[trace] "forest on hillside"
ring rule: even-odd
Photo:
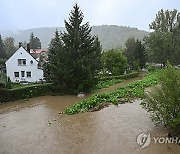
[[[142,40],[144,36],[148,35],[149,33],[145,31],[141,30],[136,29],[138,28],[133,28],[124,26],[110,25],[104,25],[100,26],[92,26],[92,35],[98,35],[100,41],[102,45],[103,50],[113,49],[116,48],[120,48],[124,47],[124,44],[127,39],[131,37],[135,37],[135,39],[137,39]],[[25,30],[19,30],[17,33],[9,32],[2,34],[2,36],[3,38],[8,37],[10,36],[14,38],[15,42],[15,44],[18,44],[18,42],[24,42],[24,41],[28,42],[30,34],[33,32],[38,38],[40,38],[42,44],[42,48],[47,48],[49,44],[51,39],[54,35],[54,31],[55,32],[57,28],[57,30],[62,32],[66,30],[65,29],[64,27],[47,27],[43,28],[37,28]]]

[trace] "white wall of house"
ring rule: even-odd
[[[10,77],[11,81],[14,82],[26,81],[29,82],[36,82],[41,80],[39,79],[43,79],[43,71],[42,69],[38,69],[38,62],[22,47],[20,47],[6,62],[6,68],[7,76]],[[18,75],[18,71],[19,73],[19,77],[17,77]],[[23,64],[23,61],[26,61],[26,63],[24,62]],[[24,77],[23,75],[24,73]]]

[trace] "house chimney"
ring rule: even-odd
[[[21,42],[19,42],[19,48],[24,44]]]
[[[27,52],[30,53],[30,43],[27,43]]]

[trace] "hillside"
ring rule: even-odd
[[[103,25],[101,26],[93,26],[92,29],[92,34],[94,35],[98,35],[101,42],[102,46],[104,50],[109,49],[115,48],[119,48],[124,46],[124,42],[130,37],[134,37],[141,40],[145,35],[148,35],[148,32],[139,30],[136,28],[132,28],[123,26],[109,25]],[[17,45],[19,41],[23,42],[26,41],[28,42],[31,32],[33,32],[35,36],[39,37],[41,41],[42,45],[43,48],[47,48],[49,43],[53,36],[56,29],[63,31],[66,29],[62,27],[46,27],[44,28],[38,28],[25,30],[21,30],[15,33],[7,33],[4,35],[2,35],[3,37],[4,38],[8,36],[12,36],[15,40],[15,41]]]

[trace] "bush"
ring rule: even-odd
[[[136,77],[139,75],[139,72],[135,72],[127,74],[124,75],[112,76],[100,77],[99,80],[100,81],[110,80],[115,79],[123,79],[121,80],[125,79],[124,80]]]
[[[94,90],[98,89],[107,88],[114,85],[115,84],[122,82],[124,80],[118,79],[110,79],[112,80],[99,81],[94,88]]]
[[[146,67],[149,72],[155,71],[155,66],[151,65],[153,64],[148,64],[150,65],[146,65],[148,66]]]
[[[2,103],[6,102],[11,101],[11,99],[12,97],[10,92],[8,92],[10,91],[4,88],[0,88],[0,103]]]
[[[3,102],[13,101],[23,99],[39,96],[47,95],[52,93],[52,84],[35,84],[33,85],[32,85],[24,87],[17,88],[11,89],[0,89],[0,100],[1,104]]]
[[[145,101],[143,101],[142,105],[147,111],[151,113],[152,118],[155,123],[160,123],[165,125],[172,129],[176,129],[180,130],[180,71],[169,65],[168,66],[168,67],[162,71],[159,77],[161,87],[159,88],[154,89],[154,91],[146,95]]]

